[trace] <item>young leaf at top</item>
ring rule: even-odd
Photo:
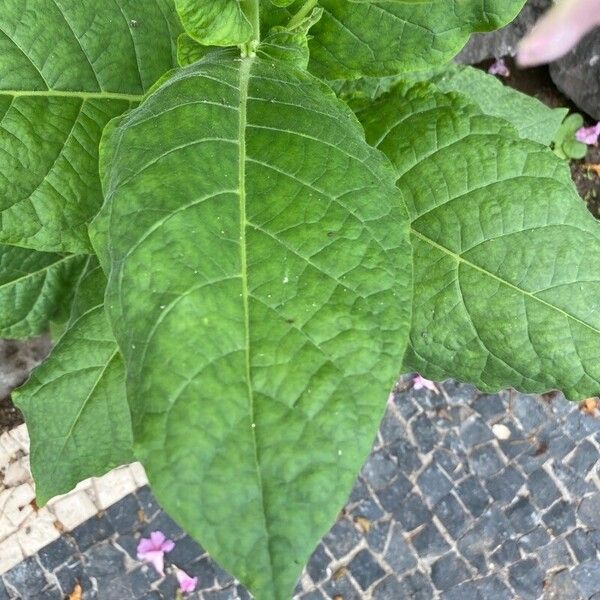
[[[46,251],[89,252],[91,248],[86,226],[101,206],[101,190],[98,175],[98,145],[103,127],[113,117],[122,113],[139,100],[157,78],[175,65],[174,42],[181,28],[171,0],[146,0],[139,2],[124,0],[67,2],[63,0],[5,0],[0,11],[0,146],[3,155],[0,164],[0,241]]]
[[[72,294],[72,284],[79,276],[86,257],[39,252],[24,248],[0,245],[0,336],[4,338],[25,338],[38,335],[46,329],[51,318],[64,306],[68,304]]]
[[[475,384],[480,390],[493,391],[510,386],[526,392],[542,392],[557,388],[573,399],[597,395],[600,390],[600,227],[587,211],[572,185],[568,167],[545,147],[521,138],[506,121],[484,115],[462,95],[436,93],[430,86],[418,86],[408,91],[399,88],[360,114],[370,142],[387,154],[397,168],[398,185],[407,199],[412,226],[415,278],[412,332],[404,366],[436,380],[452,377]]]
[[[125,374],[122,362],[103,307],[103,295],[106,279],[94,258],[87,259],[89,265],[79,285],[70,324],[47,360],[34,370],[28,382],[13,394],[14,403],[24,412],[31,441],[31,468],[36,484],[36,498],[39,505],[45,504],[52,497],[69,491],[84,478],[102,475],[114,467],[133,461],[131,423],[125,392]]]
[[[195,40],[205,46],[233,46],[242,44],[250,40],[253,34],[253,26],[251,17],[248,13],[249,7],[252,3],[248,0],[212,0],[208,1],[188,0],[175,0],[176,7],[186,32]]]
[[[324,17],[311,29],[310,54],[310,70],[320,77],[331,80],[357,78],[364,75],[380,77],[404,72],[425,70],[450,61],[466,43],[471,33],[499,28],[514,19],[526,0],[443,0],[320,0],[318,5],[324,9]],[[306,0],[298,0],[290,6],[278,9],[267,2],[261,2],[263,18],[266,26],[283,25],[306,4]]]
[[[386,394],[399,370],[410,323],[411,253],[408,237],[408,218],[388,161],[368,145],[354,116],[320,81],[283,63],[257,58],[236,59],[220,51],[177,73],[135,110],[110,124],[101,145],[101,172],[106,201],[92,228],[92,238],[104,265],[111,265],[107,296],[110,318],[126,363],[136,456],[143,462],[159,501],[171,515],[261,600],[289,600],[300,569],[342,505],[371,446],[384,409]]]

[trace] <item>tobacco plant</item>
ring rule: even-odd
[[[26,417],[31,439],[31,458],[39,505],[84,479],[135,459],[142,461],[159,503],[259,600],[287,600],[312,549],[336,517],[371,446],[396,376],[416,370],[432,379],[457,378],[490,392],[510,385],[528,393],[560,388],[572,400],[600,392],[600,230],[574,191],[567,166],[548,148],[565,116],[507,88],[488,74],[448,64],[473,32],[498,28],[516,16],[524,0],[259,0],[4,0],[0,7],[0,243],[0,335],[26,338],[52,324],[64,330],[52,353],[14,398]]]

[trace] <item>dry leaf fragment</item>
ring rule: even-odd
[[[583,166],[588,170],[595,171],[596,175],[600,176],[600,164],[585,163]]]
[[[365,534],[369,532],[371,527],[371,522],[367,519],[363,517],[359,516],[357,516],[354,520],[358,528]]]
[[[579,407],[581,411],[589,415],[594,416],[598,408],[598,398],[592,397],[584,400],[580,403]]]
[[[83,600],[83,593],[81,585],[77,582],[72,592],[68,595],[67,600]]]

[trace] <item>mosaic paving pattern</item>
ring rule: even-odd
[[[532,599],[600,600],[600,481],[598,477],[600,419],[557,397],[550,399],[515,394],[481,395],[469,386],[445,383],[439,395],[428,391],[398,391],[394,396],[369,459],[340,518],[315,551],[298,587],[296,600],[435,600],[528,600]],[[8,571],[0,580],[0,599],[47,600],[65,598],[79,580],[86,600],[173,599],[177,583],[172,573],[161,579],[153,570],[135,559],[138,538],[158,528],[177,541],[175,550],[167,556],[168,564],[176,564],[199,578],[198,591],[186,597],[196,600],[249,600],[247,592],[221,569],[162,512],[145,486]]]

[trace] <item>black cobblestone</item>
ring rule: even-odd
[[[600,490],[596,486],[600,423],[560,397],[550,400],[502,392],[496,395],[480,395],[469,386],[445,382],[446,396],[408,390],[396,395],[380,431],[379,441],[352,493],[348,507],[313,554],[293,600],[538,600],[600,600]],[[198,591],[185,597],[191,600],[252,600],[246,590],[224,571],[160,509],[147,486],[90,520],[0,577],[0,600],[47,600],[67,597],[79,581],[86,600],[173,600],[177,585],[171,565],[176,564],[198,579]],[[166,556],[166,577],[162,577],[149,565],[140,563],[135,554],[139,538],[159,529],[176,542],[176,548]],[[509,440],[495,440],[492,427],[499,422],[510,428]]]

